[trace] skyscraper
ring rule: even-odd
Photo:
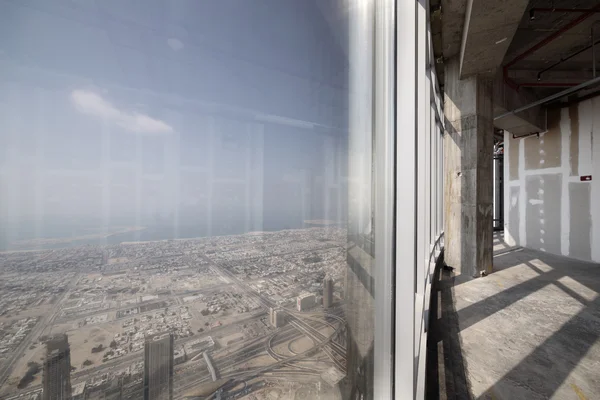
[[[273,327],[274,326],[276,325],[275,316],[275,308],[271,307],[269,309],[269,317],[270,323]]]
[[[70,378],[71,367],[70,356],[70,347],[68,341],[68,337],[65,333],[54,337],[46,343],[46,357],[43,368],[43,391],[42,400],[62,400],[71,399],[72,392]]]
[[[270,322],[273,327],[278,328],[284,325],[285,321],[285,316],[283,310],[271,307],[270,310]]]
[[[147,340],[145,344],[144,367],[144,400],[171,400],[173,396],[173,356],[174,352],[173,337],[172,333],[166,335],[152,338]]]
[[[332,306],[333,302],[333,281],[330,277],[326,277],[323,281],[323,306],[326,310],[327,309]]]

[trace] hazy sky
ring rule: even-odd
[[[346,169],[346,136],[348,116],[348,67],[343,13],[335,10],[336,0],[210,0],[167,1],[143,0],[7,0],[0,2],[0,217],[17,225],[26,219],[35,222],[38,235],[50,235],[48,218],[59,216],[96,221],[101,228],[121,224],[147,224],[151,221],[177,225],[224,218],[249,230],[260,229],[268,218],[340,218],[345,196],[341,177]],[[2,234],[10,239],[19,236],[13,226]]]

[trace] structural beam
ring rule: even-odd
[[[493,95],[494,102],[493,107],[493,113],[494,117],[504,114],[509,111],[534,102],[540,98],[530,88],[521,88],[517,91],[507,85],[504,81],[502,72],[498,71],[494,80]],[[523,112],[494,121],[495,128],[503,129],[515,135],[522,135],[537,132],[542,132],[546,130],[546,114],[544,109],[540,106],[536,106]]]
[[[509,0],[492,2],[483,0],[467,0],[466,11],[463,26],[460,53],[460,78],[476,75],[484,75],[493,77],[500,66],[526,9],[529,2],[528,0]]]
[[[463,25],[465,22],[465,11],[467,7],[467,0],[441,0],[441,21],[442,51],[443,57],[447,59],[457,56],[460,52],[461,46],[461,40],[463,29]]]

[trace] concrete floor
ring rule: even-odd
[[[459,277],[453,278],[453,307],[458,324],[457,329],[462,358],[458,364],[462,369],[474,399],[515,400],[557,399],[566,400],[600,399],[600,265],[588,263],[527,249],[508,247],[502,240],[502,235],[496,235],[494,241],[494,273],[482,278],[461,282]]]

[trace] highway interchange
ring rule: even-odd
[[[172,272],[193,266],[190,270],[183,269],[180,276],[207,276],[210,281],[208,285],[191,285],[189,290],[165,290],[155,287],[141,288],[146,294],[160,293],[160,300],[163,304],[182,306],[188,304],[186,299],[200,294],[209,300],[220,293],[238,293],[237,298],[256,305],[222,325],[211,325],[204,334],[224,338],[253,324],[264,327],[244,335],[242,341],[231,344],[224,339],[211,351],[210,358],[220,378],[229,378],[239,385],[258,388],[257,379],[276,380],[284,377],[315,382],[326,370],[334,368],[342,374],[346,374],[346,348],[336,340],[344,335],[346,330],[343,303],[324,311],[320,306],[308,311],[299,312],[292,308],[295,297],[287,296],[288,306],[282,308],[273,289],[263,290],[258,288],[257,282],[265,282],[271,274],[278,276],[293,275],[287,282],[291,285],[298,281],[305,288],[319,281],[320,270],[329,273],[345,260],[342,252],[339,257],[331,250],[337,248],[328,237],[332,233],[306,230],[273,234],[282,245],[266,246],[256,242],[256,236],[234,236],[204,241],[143,243],[139,245],[116,247],[114,251],[91,248],[78,251],[89,259],[88,265],[100,265],[94,282],[85,273],[88,268],[79,270],[69,284],[18,347],[0,371],[0,383],[4,383],[24,352],[57,324],[72,324],[73,319],[118,312],[127,304],[109,300],[102,308],[82,309],[86,315],[75,314],[71,316],[61,313],[61,307],[81,297],[81,287],[110,288],[107,283],[128,289],[147,285],[148,277],[166,280]],[[201,383],[212,381],[205,359],[200,355],[174,366],[174,393],[177,398]],[[132,352],[71,373],[71,386],[91,379],[111,372],[111,376],[133,364],[143,361],[143,351]],[[125,261],[122,268],[125,273],[122,285],[119,280],[103,274],[105,263],[111,258]],[[284,312],[286,323],[282,328],[264,328],[267,312],[273,306]],[[139,376],[130,375],[132,380],[122,386],[122,394],[129,393],[131,398],[138,396],[141,383]],[[241,264],[253,269],[253,279],[242,279],[246,273],[236,269]],[[198,336],[176,338],[175,346],[179,348],[188,341],[196,340]],[[137,273],[137,267],[127,269],[127,260],[135,260],[135,265],[151,268]],[[38,379],[20,394],[41,389]],[[220,254],[211,253],[215,240],[219,242]],[[194,318],[200,318],[200,309],[189,307]],[[66,250],[56,254],[66,259],[70,253]],[[149,314],[140,307],[136,317]],[[276,277],[275,288],[285,282]],[[182,282],[186,279],[174,276],[173,282]],[[293,343],[299,343],[300,349],[294,349]],[[5,392],[1,400],[11,397]],[[341,236],[334,241],[341,244]],[[232,253],[225,251],[229,245]],[[322,259],[314,254],[323,254]],[[69,334],[78,335],[76,330]],[[174,287],[184,287],[176,283]],[[223,318],[219,316],[211,321]]]

